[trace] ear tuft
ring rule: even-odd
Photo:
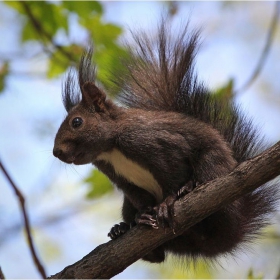
[[[83,100],[86,104],[87,106],[91,107],[92,105],[94,106],[96,111],[99,112],[104,112],[106,108],[105,105],[106,95],[92,82],[85,82],[82,88],[82,92]]]

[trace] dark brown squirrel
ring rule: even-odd
[[[158,29],[156,41],[144,33],[138,32],[132,34],[136,44],[131,50],[131,58],[123,63],[126,71],[116,78],[116,84],[121,85],[122,90],[117,103],[113,103],[95,83],[95,69],[91,62],[92,49],[87,50],[81,59],[78,75],[79,89],[75,83],[75,75],[70,71],[63,89],[63,99],[68,115],[57,132],[53,152],[54,156],[67,163],[76,165],[92,163],[110,179],[124,194],[122,213],[124,222],[114,226],[108,234],[113,240],[125,233],[133,225],[142,224],[156,229],[160,226],[172,226],[172,208],[174,201],[200,184],[228,173],[240,163],[256,154],[263,149],[263,144],[251,121],[244,117],[236,105],[229,103],[221,102],[205,88],[203,84],[199,83],[194,72],[194,60],[197,50],[199,31],[189,32],[186,25],[177,36],[173,36],[163,20]],[[258,189],[218,211],[192,227],[181,235],[167,242],[149,253],[143,259],[152,262],[164,262],[166,252],[171,252],[181,256],[212,258],[222,254],[232,253],[254,239],[262,227],[267,224],[269,214],[273,211],[277,197],[276,186],[270,185]]]

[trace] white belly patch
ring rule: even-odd
[[[97,157],[97,160],[103,160],[110,163],[114,168],[116,173],[137,186],[144,189],[150,193],[156,198],[159,203],[163,199],[162,191],[158,183],[155,179],[151,172],[142,167],[138,164],[130,159],[129,159],[117,149],[114,149],[110,152],[105,152],[101,154]]]

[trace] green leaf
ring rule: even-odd
[[[54,78],[58,76],[66,71],[69,65],[67,64],[66,60],[63,56],[59,50],[55,52],[54,52],[50,58],[49,59],[48,64],[47,77],[50,78]]]
[[[101,15],[103,13],[103,9],[101,4],[99,2],[95,1],[63,1],[62,4],[63,8],[64,8],[71,12],[75,13],[79,16],[83,18],[89,17],[93,14]]]
[[[67,54],[71,54],[73,60],[78,62],[80,58],[83,51],[83,49],[81,46],[74,44],[71,45],[66,47],[61,47],[61,49],[58,49],[54,52],[53,53],[49,59],[48,65],[47,76],[49,78],[54,78],[60,75],[65,72],[68,68],[68,67],[73,66],[73,62],[68,59]]]
[[[0,93],[4,90],[5,86],[5,84],[6,78],[9,73],[9,63],[7,62],[3,62],[5,63],[1,66],[0,67]]]
[[[27,2],[31,11],[33,15],[36,19],[39,25],[42,25],[39,27],[50,36],[54,36],[58,29],[67,27],[67,20],[65,16],[66,15],[63,15],[61,7],[57,5],[51,3],[45,2],[34,1],[30,2]]]
[[[51,41],[59,29],[63,29],[68,33],[68,18],[61,6],[57,3],[55,4],[42,1],[27,1],[23,2],[7,2],[7,4],[16,10],[25,17],[25,22],[24,22],[21,36],[22,42],[30,40],[36,40],[40,39],[46,41]]]
[[[24,14],[25,14],[25,13],[20,2],[18,1],[12,1],[6,0],[8,1],[4,1],[6,5],[7,5],[19,12],[19,13]]]
[[[34,31],[33,26],[30,21],[26,21],[25,25],[23,27],[21,35],[21,41],[24,42],[32,40],[36,40],[40,39],[41,36],[36,32]]]
[[[89,184],[90,185],[90,189],[87,195],[87,198],[92,199],[97,198],[103,195],[112,191],[113,189],[112,183],[110,181],[105,175],[96,169],[94,169],[91,173],[89,177],[85,179],[85,182]]]
[[[246,280],[247,279],[263,279],[263,276],[262,275],[256,276],[254,276],[253,270],[251,267],[249,271],[248,272]]]
[[[105,89],[109,90],[109,95],[113,96],[118,93],[120,89],[112,82],[117,75],[119,75],[126,70],[120,60],[119,57],[123,58],[128,56],[128,51],[118,46],[116,46],[111,48],[107,48],[106,51],[98,51],[94,52],[93,59],[94,62],[97,66],[97,79],[101,82]]]
[[[226,85],[222,87],[215,91],[215,97],[219,98],[222,101],[227,101],[231,100],[234,96],[233,90],[234,88],[234,80],[232,79],[230,79]]]
[[[94,43],[95,49],[96,50],[104,49],[105,48],[114,46],[117,44],[117,40],[122,33],[122,28],[116,25],[102,22],[101,16],[97,15],[93,15],[90,17],[84,17],[79,19],[79,23],[86,28],[89,32]]]

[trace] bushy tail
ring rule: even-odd
[[[130,59],[124,62],[127,69],[126,74],[118,78],[117,83],[122,85],[123,91],[119,99],[125,106],[150,110],[176,111],[196,118],[210,124],[218,130],[230,144],[234,152],[235,158],[239,163],[255,155],[263,145],[257,132],[253,127],[251,121],[244,117],[238,108],[229,103],[221,102],[212,94],[208,91],[202,83],[198,82],[197,76],[194,72],[194,61],[198,47],[199,31],[188,32],[188,24],[176,34],[162,21],[155,36],[149,36],[145,33],[132,33],[135,44],[129,47],[131,52]]]
[[[199,82],[194,71],[194,61],[198,47],[199,31],[188,32],[188,24],[175,35],[176,30],[172,33],[170,27],[162,21],[155,36],[149,36],[145,33],[137,32],[132,34],[135,44],[130,47],[132,57],[124,63],[127,69],[126,75],[118,78],[117,83],[122,85],[123,91],[119,99],[125,106],[150,110],[174,111],[191,116],[211,125],[219,131],[232,148],[235,158],[239,163],[255,155],[264,149],[263,142],[257,131],[253,126],[251,120],[244,116],[238,107],[228,102],[222,102],[207,90],[205,86]],[[271,213],[278,198],[276,187],[271,185],[262,187],[252,193],[247,195],[240,200],[240,204],[243,221],[241,226],[244,231],[244,239],[257,232],[265,223],[267,214]]]

